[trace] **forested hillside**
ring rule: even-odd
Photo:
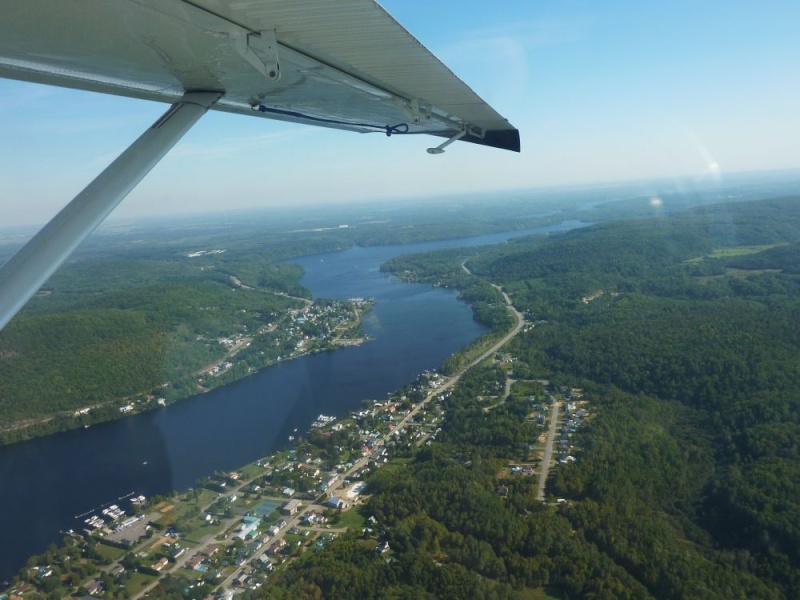
[[[449,199],[420,203],[319,207],[311,213],[294,209],[253,215],[199,216],[177,219],[173,223],[111,224],[91,236],[0,335],[0,433],[0,442],[20,439],[6,430],[22,423],[38,423],[25,436],[63,429],[69,424],[52,422],[40,429],[41,419],[109,400],[120,400],[132,394],[154,391],[156,396],[183,397],[190,393],[187,375],[225,355],[210,339],[264,324],[266,315],[295,305],[275,294],[228,294],[236,279],[246,286],[299,297],[310,295],[299,283],[301,270],[279,262],[294,257],[357,246],[370,246],[459,237],[554,224],[566,219],[601,219],[631,211],[639,215],[646,204],[636,199],[637,207],[598,202],[614,190],[602,189],[591,191],[550,191],[538,194],[537,211],[532,212],[528,198],[508,197],[502,201],[502,211],[484,199]],[[496,309],[493,293],[483,282],[466,279],[452,280],[448,284],[461,286],[465,299],[477,299],[473,306],[480,319],[499,330],[509,323],[504,311]],[[15,230],[0,236],[0,262],[11,256],[24,236]],[[717,192],[711,190],[687,201],[706,204]],[[177,385],[162,392],[150,389],[167,381]],[[102,420],[114,415],[98,407],[95,417]],[[618,193],[634,198],[624,187]],[[82,422],[95,421],[83,415]]]
[[[295,564],[261,594],[265,597],[439,597],[536,598],[541,588],[558,598],[795,598],[800,596],[800,286],[796,261],[800,227],[800,204],[796,198],[706,207],[669,217],[604,224],[563,234],[521,240],[496,248],[396,258],[387,268],[401,277],[438,284],[470,285],[470,275],[501,284],[534,326],[505,349],[519,361],[514,374],[584,388],[598,414],[580,435],[582,449],[573,464],[558,467],[548,483],[549,498],[569,501],[556,506],[538,503],[529,480],[504,477],[502,466],[515,457],[526,438],[526,406],[509,401],[488,413],[477,402],[482,388],[503,376],[489,368],[473,371],[447,402],[442,437],[407,463],[374,475],[369,483],[374,494],[366,509],[384,529],[395,553],[388,563],[353,536]],[[496,493],[499,483],[508,486],[507,498]]]
[[[304,305],[300,301],[259,289],[236,288],[220,261],[179,258],[170,261],[117,259],[79,263],[59,272],[21,314],[8,325],[0,335],[0,422],[4,427],[33,422],[26,430],[8,429],[1,438],[8,443],[37,433],[74,427],[119,415],[118,403],[129,398],[165,397],[167,401],[197,392],[196,373],[226,356],[228,348],[218,340],[257,331],[291,308]],[[258,276],[257,283],[269,283],[275,291],[298,289],[299,269],[287,267],[264,269],[265,277]],[[89,407],[93,409],[76,417],[73,412]],[[57,417],[43,424],[36,420],[53,415]]]
[[[796,198],[708,208],[661,220],[595,227],[519,249],[514,257],[488,257],[470,264],[474,270],[503,282],[519,306],[533,309],[559,285],[565,271],[588,274],[575,280],[574,297],[565,299],[562,287],[554,295],[561,300],[550,307],[551,323],[517,339],[517,350],[532,369],[558,375],[579,377],[658,400],[654,409],[673,401],[695,412],[694,426],[702,436],[698,445],[708,454],[705,471],[694,476],[696,491],[682,499],[673,488],[647,498],[648,505],[664,497],[678,503],[680,516],[709,536],[709,547],[734,551],[742,565],[767,580],[780,583],[788,598],[797,594],[800,535],[799,471],[798,455],[800,391],[800,279],[796,276],[795,245],[800,236],[800,212]],[[598,493],[596,479],[605,468],[590,470],[600,457],[587,450],[586,459],[572,469],[584,480],[578,486],[567,472],[559,472],[554,490],[579,498],[605,502],[611,493]],[[558,261],[573,259],[570,268],[560,272],[546,267],[563,243],[570,251]],[[624,438],[625,428],[616,423],[617,437],[591,435],[600,445]],[[633,487],[631,497],[642,496],[639,486]],[[685,437],[685,432],[674,432],[674,439]],[[648,451],[662,451],[659,444]]]
[[[264,214],[189,218],[167,224],[114,225],[89,238],[0,335],[0,444],[119,417],[120,405],[132,398],[154,407],[159,397],[170,401],[192,395],[206,388],[197,386],[197,372],[225,358],[230,348],[219,340],[249,338],[247,349],[236,347],[238,362],[223,375],[204,382],[216,384],[243,376],[292,353],[296,343],[274,329],[278,320],[311,296],[300,283],[302,268],[281,262],[295,257],[359,246],[397,244],[484,234],[558,222],[562,216],[519,215],[530,210],[525,203],[510,200],[506,211],[499,213],[482,202],[441,201],[413,206],[319,207],[312,214],[304,210],[271,211]],[[508,322],[508,315],[485,304],[474,307],[484,321],[500,329]],[[20,236],[12,231],[6,245],[0,237],[0,261],[9,258]],[[467,292],[487,298],[497,293],[484,283]],[[251,333],[267,329],[276,335],[253,337]]]
[[[508,210],[500,214],[480,202],[435,202],[413,206],[385,204],[379,206],[319,207],[311,213],[305,210],[273,210],[263,214],[184,218],[171,223],[108,226],[89,238],[0,335],[0,444],[118,416],[119,402],[133,395],[165,397],[168,401],[198,392],[193,375],[226,355],[227,349],[217,341],[275,325],[276,317],[304,304],[288,297],[310,298],[310,292],[299,284],[303,269],[280,261],[300,256],[360,246],[395,244],[482,234],[557,222],[559,217],[519,216],[520,211],[530,212],[524,203],[510,204]],[[286,339],[253,340],[248,368],[258,368],[290,350]],[[11,230],[0,241],[0,264],[12,255],[22,236]],[[237,368],[232,376],[247,375],[246,368]],[[72,414],[91,406],[91,414]]]

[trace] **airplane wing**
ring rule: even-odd
[[[519,152],[519,132],[472,91],[373,0],[4,0],[0,12],[0,77],[10,78],[170,103],[172,107],[0,269],[0,330],[34,293],[199,118],[209,109],[361,132],[382,132],[387,135],[428,134],[448,139],[427,152],[440,155],[449,144],[459,140]]]
[[[449,137],[465,132],[461,140],[519,152],[519,132],[487,104],[373,0],[5,0],[0,18],[0,76],[171,103],[188,91],[224,92],[212,109],[362,132],[423,133]]]

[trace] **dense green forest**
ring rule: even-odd
[[[476,399],[488,385],[496,388],[504,373],[489,367],[472,370],[445,404],[446,419],[440,439],[415,455],[373,475],[369,484],[374,495],[364,510],[376,519],[393,551],[389,561],[356,534],[339,541],[320,553],[305,557],[274,579],[259,595],[270,598],[386,598],[436,597],[535,598],[541,589],[558,598],[791,598],[800,596],[800,370],[800,279],[797,274],[800,201],[790,198],[704,207],[671,216],[602,224],[556,235],[534,237],[493,248],[442,252],[394,259],[385,269],[407,279],[468,289],[488,281],[501,284],[534,326],[517,337],[506,350],[520,362],[514,372],[584,389],[597,413],[580,436],[582,446],[575,463],[557,467],[548,484],[548,498],[566,498],[566,504],[537,503],[531,480],[505,477],[502,467],[528,439],[525,402],[510,400],[487,414]],[[510,490],[506,498],[496,492],[501,483]]]
[[[303,302],[259,289],[235,289],[219,266],[210,264],[194,265],[186,258],[170,261],[111,260],[77,264],[56,275],[18,318],[14,319],[0,335],[0,423],[12,424],[56,414],[56,418],[26,431],[4,431],[4,441],[15,441],[15,435],[29,435],[103,420],[119,414],[118,406],[105,406],[108,401],[157,396],[170,400],[196,392],[195,373],[226,355],[227,348],[217,340],[256,331],[290,309],[303,306]],[[285,279],[296,283],[299,273],[289,268],[269,271],[274,282],[283,270]],[[71,411],[93,406],[91,413],[74,417]]]
[[[407,243],[484,234],[558,223],[587,199],[566,191],[543,200],[542,210],[532,214],[527,199],[505,199],[506,211],[499,212],[483,200],[444,199],[437,202],[319,207],[313,211],[291,209],[239,215],[196,216],[168,222],[106,225],[90,237],[0,334],[0,445],[118,417],[120,404],[134,399],[136,409],[190,396],[204,389],[194,378],[201,369],[226,357],[226,349],[218,339],[247,336],[273,324],[281,316],[303,305],[297,298],[310,298],[310,292],[301,285],[302,268],[283,262],[291,258],[352,247]],[[241,377],[291,353],[295,341],[277,335],[252,337],[251,346],[237,354],[237,364],[210,383],[218,384]],[[474,303],[477,318],[500,330],[509,316],[490,301],[495,291],[478,281],[465,287],[464,297],[479,295],[488,301]],[[18,230],[0,231],[0,262],[10,257],[25,236]]]
[[[290,310],[303,307],[311,292],[301,286],[302,268],[282,262],[295,257],[351,247],[407,243],[504,231],[556,222],[562,217],[518,216],[529,208],[523,202],[500,216],[483,203],[458,200],[414,206],[394,205],[323,208],[314,211],[274,210],[264,214],[188,218],[172,223],[111,224],[91,237],[0,334],[0,445],[119,417],[121,405],[132,401],[133,411],[158,406],[157,400],[174,401],[245,375],[294,352],[297,340],[280,334]],[[234,366],[198,385],[197,373],[226,357],[228,349],[221,340],[245,337],[250,345],[239,349]],[[0,236],[0,261],[10,256],[23,236],[16,230]],[[506,318],[505,313],[476,304],[481,320],[491,323]],[[321,334],[309,323],[304,326],[306,335]],[[274,334],[252,335],[277,328]]]
[[[576,462],[552,470],[544,503],[536,500],[535,478],[512,475],[505,466],[526,453],[533,437],[529,399],[514,394],[488,411],[481,398],[499,394],[508,372],[488,364],[470,370],[442,405],[446,417],[435,443],[402,453],[368,478],[370,499],[362,509],[373,531],[353,531],[281,568],[256,592],[244,592],[242,598],[603,598],[795,598],[800,596],[800,370],[800,202],[787,198],[655,213],[638,199],[581,212],[578,200],[551,218],[519,220],[519,227],[571,218],[602,220],[631,207],[630,218],[561,233],[520,238],[496,247],[470,248],[394,258],[383,269],[403,279],[456,288],[497,336],[514,323],[493,283],[503,287],[529,324],[503,351],[513,358],[513,378],[549,380],[553,387],[581,387],[594,415],[577,435]],[[306,305],[298,267],[281,263],[282,258],[352,246],[433,239],[442,206],[414,218],[378,210],[358,223],[346,214],[244,230],[233,236],[231,225],[147,236],[138,231],[86,246],[0,335],[0,423],[62,412],[39,426],[44,433],[74,423],[73,409],[139,393],[186,395],[195,388],[194,371],[225,355],[217,338],[267,328],[278,314]],[[453,217],[439,238],[511,229],[509,217],[495,218],[487,207],[477,221]],[[288,352],[289,342],[266,337],[242,352],[243,364],[225,375],[235,379],[257,364],[264,352]],[[98,417],[119,416],[114,404]],[[187,592],[176,588],[168,597],[183,598]],[[376,536],[391,550],[376,549]],[[218,248],[225,252],[188,255]]]

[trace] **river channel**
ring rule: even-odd
[[[378,271],[381,264],[395,255],[440,249],[501,243],[514,236],[544,231],[565,230],[584,224],[572,221],[548,228],[418,244],[350,249],[292,260],[306,269],[302,282],[315,296],[342,299],[355,297],[372,298],[377,302],[362,327],[375,340],[363,345],[304,357],[264,369],[247,378],[165,408],[79,430],[62,433],[0,448],[0,526],[0,582],[10,578],[30,555],[43,551],[49,543],[61,540],[60,530],[81,527],[79,515],[134,492],[148,496],[189,488],[197,479],[218,470],[230,470],[266,455],[285,445],[295,428],[304,433],[318,414],[342,415],[358,407],[364,399],[378,399],[415,378],[423,370],[438,367],[447,357],[479,336],[486,328],[473,321],[470,309],[457,299],[455,291],[396,281]],[[128,508],[125,499],[119,505]]]

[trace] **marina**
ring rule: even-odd
[[[312,428],[323,428],[335,421],[336,417],[332,416],[328,416],[321,413],[317,418],[311,425]]]
[[[86,516],[98,511],[102,511],[104,515],[107,509],[112,507],[119,508],[113,503],[122,501],[129,498],[137,492],[131,491],[129,493],[119,497],[114,501],[110,501],[99,506],[95,508],[90,509],[83,513],[74,516],[74,520],[79,520]],[[143,499],[142,502],[144,501],[144,496],[139,496]]]
[[[82,523],[87,526],[82,528],[87,534],[106,529],[108,533],[113,532],[117,532],[136,523],[146,517],[142,514],[135,514],[140,507],[146,503],[147,499],[144,495],[140,495],[133,497],[136,492],[132,492],[117,499],[119,501],[129,498],[131,506],[130,509],[121,508],[118,504],[112,504],[98,509],[94,509],[75,517],[77,521],[87,516]],[[128,513],[134,513],[130,517]],[[95,514],[99,511],[100,514]]]

